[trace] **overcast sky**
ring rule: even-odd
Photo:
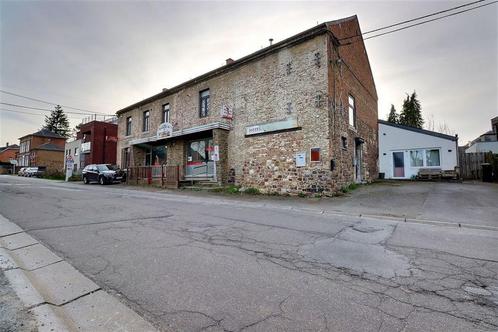
[[[465,3],[452,1],[381,2],[375,1],[351,2],[174,2],[161,1],[149,2],[98,1],[88,2],[0,1],[0,89],[74,107],[112,114],[121,108],[218,67],[229,57],[237,59],[266,46],[270,37],[278,41],[323,22],[357,14],[363,31]],[[399,111],[405,94],[416,90],[421,101],[423,117],[434,120],[436,125],[445,123],[455,133],[459,133],[461,145],[490,129],[490,118],[498,115],[498,4],[371,40],[365,41],[379,96],[379,117],[385,119],[392,103]],[[18,143],[18,138],[43,126],[43,116],[0,111],[0,146],[6,143]],[[48,108],[52,106],[10,96],[0,93],[1,102]],[[0,108],[40,114],[44,112],[0,105]],[[70,115],[72,127],[78,123],[82,116]]]

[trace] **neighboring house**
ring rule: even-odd
[[[15,172],[15,165],[10,161],[16,160],[16,156],[19,150],[19,146],[16,144],[10,145],[7,142],[6,146],[0,147],[0,174],[8,174],[14,172]]]
[[[224,66],[122,109],[118,111],[118,161],[124,169],[129,166],[160,165],[180,166],[181,179],[216,181],[221,184],[233,183],[246,187],[254,187],[266,192],[286,193],[315,192],[331,193],[352,182],[370,181],[378,176],[377,115],[377,93],[357,17],[352,17],[324,23],[236,60],[228,59]]]
[[[115,118],[105,121],[92,121],[82,124],[76,136],[77,140],[79,140],[81,144],[79,156],[80,163],[78,167],[82,168],[90,164],[116,164],[116,156],[117,136],[118,126]]]
[[[491,121],[492,130],[489,131],[481,135],[477,138],[468,144],[468,146],[465,151],[465,153],[488,152],[492,152],[498,155],[498,117],[494,117]]]
[[[80,158],[82,156],[81,151],[81,140],[77,139],[74,140],[66,142],[65,147],[64,159],[65,171],[67,168],[67,160],[68,158],[72,158],[73,162],[73,169],[71,173],[76,174],[80,173],[81,169],[81,165]]]
[[[45,129],[39,131],[32,134],[26,135],[20,138],[18,158],[18,167],[33,166],[41,166],[46,167],[48,172],[61,171],[64,169],[64,152],[65,138],[55,133]]]
[[[379,171],[384,174],[385,178],[400,179],[409,179],[415,177],[418,173],[420,169],[429,169],[454,170],[458,163],[457,155],[458,151],[458,136],[452,136],[436,132],[395,124],[382,120],[378,120],[379,126]]]

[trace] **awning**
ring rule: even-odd
[[[175,131],[173,131],[171,136],[164,137],[164,136],[159,137],[156,135],[148,137],[137,139],[132,140],[128,143],[131,145],[135,145],[146,144],[169,139],[176,138],[192,134],[210,130],[217,129],[230,130],[230,125],[226,123],[222,122],[214,122],[209,124],[193,127]]]

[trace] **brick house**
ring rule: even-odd
[[[64,152],[65,138],[55,133],[45,129],[41,129],[40,131],[24,136],[20,138],[19,151],[17,158],[19,167],[32,166],[42,166],[47,168],[47,172],[59,172],[63,170]]]
[[[228,59],[226,65],[170,89],[165,89],[161,92],[118,111],[118,162],[122,167],[165,164],[179,166],[182,179],[215,181],[222,184],[233,183],[246,187],[255,187],[267,193],[296,194],[303,192],[315,192],[329,194],[352,182],[370,181],[377,176],[377,131],[377,94],[368,58],[356,15],[344,19],[323,23],[237,60]]]
[[[15,171],[15,167],[11,162],[11,160],[16,160],[16,156],[19,151],[19,146],[16,144],[9,145],[7,142],[6,146],[0,147],[0,174],[6,174],[11,173]]]
[[[75,151],[76,146],[72,146],[72,155],[79,158],[77,167],[80,169],[89,164],[116,164],[116,157],[117,135],[118,127],[114,120],[107,121],[92,121],[82,124],[76,136],[76,141],[80,141],[81,151]],[[66,148],[66,154],[68,152]]]

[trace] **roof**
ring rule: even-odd
[[[408,126],[392,123],[384,120],[378,119],[378,123],[402,129],[419,133],[437,137],[449,140],[456,141],[457,141],[458,137],[457,135],[453,136],[444,134],[437,132],[427,130]]]
[[[20,137],[20,139],[21,139],[28,136],[49,137],[50,138],[61,138],[65,139],[66,138],[56,133],[44,128],[42,128],[42,129],[34,133],[30,134]]]
[[[3,146],[5,147],[0,147],[0,152],[1,152],[8,149],[19,149],[19,146],[16,144],[11,144],[13,145]]]
[[[51,143],[46,143],[32,149],[35,150],[42,150],[55,151],[59,151],[63,152],[64,150],[64,148]]]
[[[286,47],[298,44],[321,34],[330,33],[337,44],[340,44],[336,37],[332,35],[329,26],[339,24],[346,21],[358,19],[356,15],[332,21],[325,22],[274,44],[234,61],[223,66],[208,72],[195,78],[180,84],[170,89],[165,89],[161,92],[124,108],[117,111],[116,114],[120,114],[134,109],[138,107],[175,93],[185,88],[219,75],[232,70],[245,64],[275,52]]]

